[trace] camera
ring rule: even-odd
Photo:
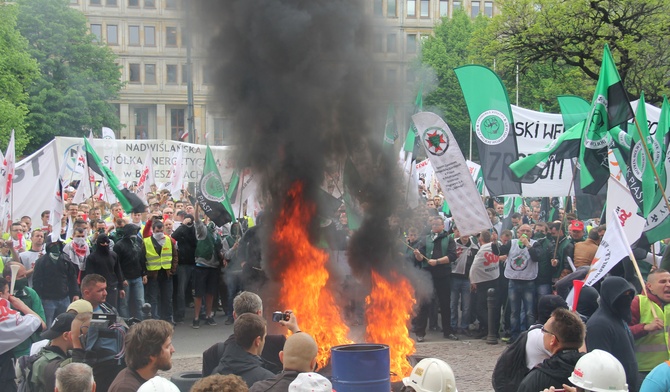
[[[275,311],[274,313],[273,311],[272,320],[275,322],[279,322],[283,320],[285,321],[289,321],[290,317],[290,313],[288,312]]]

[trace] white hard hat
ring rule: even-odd
[[[621,363],[611,354],[602,350],[596,349],[581,357],[576,364],[569,381],[576,386],[589,391],[600,392],[627,392],[628,388],[625,371]]]
[[[168,380],[160,376],[156,376],[151,379],[147,381],[139,387],[138,392],[179,392],[179,388],[175,384]]]
[[[414,367],[410,376],[403,379],[403,385],[411,387],[418,392],[457,392],[454,374],[450,366],[445,362],[439,359],[433,358],[427,358],[422,360]]]

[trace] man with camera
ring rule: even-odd
[[[282,370],[282,364],[278,354],[284,347],[286,340],[285,334],[279,335],[266,335],[264,347],[260,355],[263,360],[263,367],[276,374]],[[263,312],[263,306],[261,298],[257,294],[248,291],[244,291],[234,298],[233,305],[233,317],[235,319],[244,314],[250,313],[262,316]],[[214,369],[218,364],[229,344],[235,342],[235,335],[233,334],[224,342],[220,342],[213,345],[203,353],[203,364],[202,371],[203,377],[213,374]],[[295,315],[292,311],[288,310],[284,312],[274,312],[273,319],[280,324],[285,327],[294,334],[300,332],[297,319]]]

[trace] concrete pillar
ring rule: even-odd
[[[120,139],[134,139],[134,122],[131,116],[129,108],[129,104],[125,103],[121,103],[119,107],[119,113],[120,121],[123,126],[119,132]]]
[[[169,140],[171,137],[169,130],[168,124],[165,104],[156,104],[156,119],[157,139],[165,139]]]

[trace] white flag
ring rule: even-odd
[[[629,243],[633,243],[639,239],[646,222],[644,218],[637,214],[638,207],[627,186],[616,180],[611,175],[608,181],[607,198],[607,209],[614,210],[617,218]]]
[[[3,160],[1,169],[0,196],[1,210],[2,214],[0,217],[0,226],[2,229],[6,229],[11,221],[11,197],[15,168],[15,139],[14,130],[12,130],[6,153]]]
[[[453,217],[461,235],[475,235],[483,230],[491,229],[492,225],[482,200],[473,181],[465,159],[454,137],[447,124],[436,114],[427,112],[422,112],[411,116],[418,131],[418,136],[430,160],[438,180],[441,185],[445,198],[452,212]]]
[[[595,255],[588,274],[585,280],[585,285],[591,286],[604,277],[614,266],[631,253],[630,246],[615,211],[608,206],[607,229],[603,237]]]
[[[235,196],[235,200],[232,204],[233,211],[237,214],[241,211],[241,207],[244,203],[256,194],[258,187],[257,174],[254,173],[248,168],[244,169],[240,179],[240,184],[238,184],[238,189]]]
[[[90,183],[85,176],[83,177],[78,186],[75,194],[71,202],[77,204],[83,203],[92,196],[92,188]]]
[[[173,196],[179,197],[181,189],[183,188],[184,173],[183,154],[183,147],[180,147],[177,152],[175,157],[173,154],[172,164],[170,172],[169,181],[169,186],[166,186],[170,191]]]
[[[116,140],[115,133],[111,128],[106,127],[102,127],[102,139],[107,139]]]
[[[51,227],[51,242],[57,242],[60,238],[62,227],[61,221],[63,216],[65,201],[64,203],[63,190],[63,178],[67,169],[67,159],[63,159],[59,171],[58,178],[57,176],[53,194],[53,202],[50,214],[49,224]]]
[[[151,185],[155,183],[152,155],[150,149],[149,149],[146,156],[144,166],[137,185],[136,193],[141,196],[147,199],[147,195],[151,190]]]

